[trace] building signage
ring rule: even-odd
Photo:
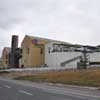
[[[32,42],[34,44],[38,44],[38,40],[37,39],[33,39]]]

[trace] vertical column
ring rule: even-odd
[[[18,47],[18,36],[14,35],[12,36],[11,49],[11,67],[15,68],[18,67],[18,63],[16,55],[16,51]]]

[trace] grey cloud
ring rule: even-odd
[[[3,38],[3,41],[6,41],[7,38],[9,38],[9,41],[2,46],[3,47],[8,45],[10,41],[11,35],[14,33],[20,35],[20,37],[23,37],[25,33],[29,34],[34,35],[55,39],[62,40],[73,43],[86,44],[96,45],[100,44],[99,35],[100,30],[99,26],[100,20],[100,6],[99,8],[100,1],[98,0],[0,0],[0,33],[1,37],[0,38]],[[23,38],[21,38],[20,43],[22,39]]]

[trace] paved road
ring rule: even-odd
[[[100,100],[100,91],[93,89],[82,88],[72,87],[65,87],[67,88],[54,86],[44,84],[40,84],[27,82],[21,82],[13,80],[6,79],[0,78],[0,100]]]

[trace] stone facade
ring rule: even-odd
[[[9,57],[10,59],[9,54],[11,50],[9,47],[5,47],[2,52],[2,57],[1,58],[3,67],[8,67],[9,65]]]

